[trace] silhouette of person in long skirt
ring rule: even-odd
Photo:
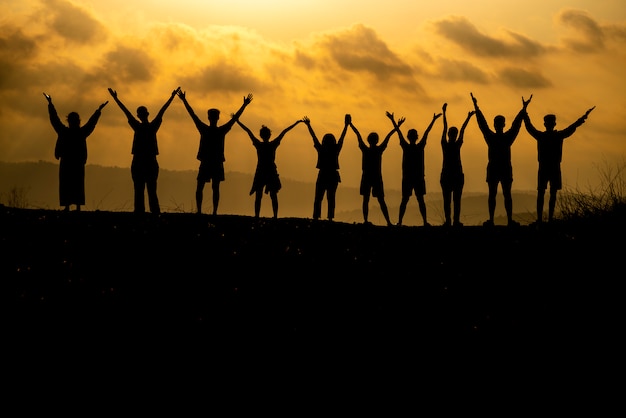
[[[335,215],[336,193],[338,185],[341,181],[339,169],[339,155],[343,145],[348,126],[351,120],[351,116],[347,113],[344,118],[344,126],[338,141],[332,133],[326,133],[320,142],[313,129],[309,118],[305,116],[303,120],[307,127],[313,141],[314,147],[318,154],[316,166],[318,173],[315,186],[314,204],[313,213],[313,219],[318,220],[321,216],[323,199],[325,194],[327,201],[327,217],[329,221],[333,220]]]
[[[350,119],[349,125],[356,135],[359,147],[362,153],[362,174],[360,184],[360,193],[363,197],[362,210],[365,224],[370,224],[368,219],[370,195],[377,198],[382,212],[388,226],[392,226],[384,196],[384,187],[382,173],[382,155],[388,145],[390,137],[399,129],[395,126],[386,136],[383,141],[379,144],[379,135],[375,132],[369,133],[367,139],[368,145],[364,142],[360,133]]]
[[[226,135],[231,129],[235,122],[241,115],[247,106],[251,103],[253,96],[249,94],[243,98],[243,104],[231,117],[225,124],[218,126],[218,122],[220,117],[220,110],[215,108],[210,108],[207,112],[209,124],[202,122],[187,101],[185,92],[179,91],[178,95],[188,112],[200,134],[200,140],[197,158],[200,162],[197,178],[197,185],[195,194],[197,210],[198,215],[202,213],[203,193],[205,184],[212,181],[212,197],[213,209],[212,214],[217,215],[220,197],[220,183],[225,180],[224,164],[225,160],[224,149]]]
[[[399,211],[398,225],[402,225],[403,218],[407,207],[408,202],[413,193],[415,194],[424,226],[431,226],[427,221],[427,211],[424,196],[426,193],[424,151],[429,133],[434,123],[442,114],[434,114],[431,121],[423,134],[422,138],[418,143],[418,133],[416,129],[410,129],[407,133],[408,142],[404,137],[399,127],[406,119],[402,118],[396,123],[393,113],[387,112],[387,116],[392,122],[398,133],[401,148],[403,152],[402,163],[402,196]]]
[[[298,120],[283,130],[274,140],[270,141],[272,132],[267,126],[263,125],[260,130],[260,134],[261,140],[255,137],[252,131],[237,118],[236,123],[248,134],[257,153],[257,164],[252,186],[249,195],[255,194],[255,201],[254,206],[255,218],[259,218],[263,193],[269,193],[271,200],[274,220],[278,217],[278,193],[282,186],[275,161],[276,155],[276,151],[285,135],[298,124],[303,120]]]
[[[440,183],[443,195],[443,204],[445,220],[444,226],[463,226],[460,221],[461,201],[465,178],[462,166],[460,151],[464,141],[464,133],[470,119],[475,113],[475,111],[470,111],[463,123],[460,130],[455,126],[448,128],[447,115],[447,102],[442,106],[443,116],[443,128],[441,140],[441,144],[443,159],[442,168],[440,176]]]
[[[145,192],[147,191],[150,213],[155,214],[160,214],[160,206],[157,194],[157,182],[159,171],[159,165],[157,160],[158,152],[157,132],[162,123],[163,115],[180,89],[178,86],[171,94],[154,119],[150,122],[148,109],[144,106],[138,106],[137,111],[137,120],[120,100],[116,91],[111,88],[107,89],[115,101],[126,116],[129,124],[134,132],[131,152],[133,156],[131,166],[131,173],[134,186],[134,213],[145,213]]]
[[[577,128],[585,122],[588,116],[595,107],[586,110],[585,114],[563,130],[556,130],[556,116],[553,114],[548,114],[544,116],[544,123],[545,131],[540,131],[534,127],[528,115],[524,114],[524,122],[527,132],[537,141],[538,161],[538,175],[536,208],[537,212],[537,223],[540,224],[543,219],[544,196],[549,182],[550,186],[550,193],[548,207],[548,221],[553,221],[558,189],[562,189],[561,163],[562,159],[562,149],[564,140],[574,134]]]
[[[60,161],[59,170],[59,192],[60,206],[63,206],[65,211],[69,211],[72,204],[76,206],[77,211],[81,211],[81,205],[85,205],[85,167],[88,155],[87,146],[87,138],[94,130],[101,115],[102,109],[107,105],[108,101],[101,104],[82,127],[80,116],[77,112],[70,112],[67,116],[67,126],[62,122],[59,117],[50,95],[43,93],[48,102],[48,111],[51,124],[57,134],[57,140],[55,146],[55,158]]]
[[[494,219],[498,184],[502,186],[502,191],[507,218],[508,226],[516,226],[520,224],[512,219],[513,209],[511,191],[513,179],[513,174],[511,160],[511,147],[518,135],[527,106],[531,102],[532,96],[526,101],[522,98],[522,107],[514,119],[509,129],[505,131],[506,120],[504,116],[498,114],[494,119],[494,132],[490,129],[475,97],[470,93],[474,106],[478,126],[482,133],[488,148],[488,161],[486,179],[489,191],[488,196],[488,203],[489,219],[482,224],[489,227],[494,226]]]

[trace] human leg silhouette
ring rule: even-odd
[[[217,179],[213,179],[212,188],[213,214],[213,215],[217,215],[218,205],[219,205],[220,193],[220,183]]]

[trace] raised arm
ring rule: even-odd
[[[165,112],[171,103],[174,98],[180,90],[180,86],[173,90],[169,98],[168,99],[161,108],[155,118],[157,120],[161,120]]]
[[[116,91],[111,88],[108,88],[109,93],[110,93],[114,100],[118,105],[123,112],[125,114],[129,121],[131,120],[135,120],[134,116],[132,114],[121,101],[118,97],[118,95]]]
[[[484,135],[486,135],[492,132],[488,125],[488,124],[483,114],[478,105],[477,100],[473,95],[473,93],[470,93],[471,97],[473,103],[477,121],[479,128],[483,134]]]
[[[420,141],[422,143],[426,143],[429,133],[433,126],[435,121],[440,117],[442,116],[442,112],[437,114],[433,114],[433,118],[424,132]]]
[[[307,127],[310,134],[313,140],[315,148],[321,146],[321,144],[316,135],[311,125],[310,119],[306,116],[304,116],[302,120],[304,120],[303,121]]]
[[[561,131],[560,132],[561,135],[563,139],[564,139],[570,136],[575,132],[577,128],[583,124],[586,120],[589,114],[595,107],[594,105],[593,107],[587,110],[586,113],[569,126]]]
[[[527,105],[531,102],[532,98],[532,93],[527,101],[522,96],[522,107],[516,116],[511,125],[511,127],[508,132],[513,135],[513,137],[517,136],[522,124],[524,117],[527,113]]]
[[[253,96],[250,92],[248,95],[243,98],[243,103],[239,110],[233,114],[232,113],[231,119],[224,125],[228,125],[232,126],[239,118],[245,109],[251,102],[253,98]]]
[[[104,107],[108,104],[108,100],[107,102],[102,103],[94,112],[87,122],[81,129],[88,135],[94,130],[97,123],[101,115],[101,112]]]
[[[234,119],[237,124],[247,133],[251,140],[253,144],[260,142],[255,136],[251,130],[246,126],[238,119]]]
[[[444,103],[442,107],[443,122],[443,126],[441,140],[441,144],[443,147],[446,143],[446,138],[448,129],[447,116],[446,109],[447,111],[447,103]]]
[[[360,148],[366,148],[366,146],[359,131],[358,130],[354,125],[352,122],[351,117],[350,120],[349,125],[355,134],[357,138],[358,144]]]
[[[179,90],[177,94],[180,99],[183,103],[187,111],[197,127],[199,128],[200,126],[205,124],[200,120],[200,119],[195,113],[193,109],[188,102],[186,98],[186,92]]]
[[[280,143],[284,137],[287,132],[288,132],[301,122],[302,124],[303,120],[301,119],[299,120],[297,120],[292,124],[287,127],[276,137],[274,141],[278,141]]]
[[[400,129],[399,128],[401,124],[402,123],[404,123],[405,119],[406,118],[402,118],[399,120],[403,121],[400,123],[395,121],[395,118],[393,113],[386,111],[386,115],[391,121],[393,125],[395,130],[397,130],[398,134],[399,140],[402,143],[408,143],[404,137]],[[389,136],[391,136],[391,135],[393,131],[392,131]]]
[[[460,144],[464,143],[463,142],[464,136],[464,132],[471,118],[475,113],[475,111],[470,111],[467,116],[461,127],[457,141]]]
[[[350,114],[346,114],[344,118],[344,126],[341,133],[337,143],[338,150],[342,150],[341,149],[343,145],[346,134],[347,133],[347,129],[351,122],[351,116]]]
[[[57,112],[52,100],[51,96],[44,92],[43,94],[46,99],[48,103],[48,111],[51,124],[57,133],[65,127],[65,126],[60,119]]]

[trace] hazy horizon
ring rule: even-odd
[[[543,129],[542,118],[545,113],[556,113],[558,130],[570,125],[593,105],[598,106],[564,146],[562,167],[564,187],[596,187],[603,179],[598,167],[622,162],[626,156],[625,77],[626,3],[620,0],[596,0],[500,2],[495,0],[423,2],[396,0],[383,3],[343,0],[249,2],[237,0],[227,2],[182,0],[176,2],[64,0],[0,1],[0,156],[5,162],[53,161],[55,133],[49,122],[43,91],[50,94],[62,120],[71,110],[79,113],[84,123],[101,103],[109,101],[93,134],[88,138],[89,164],[124,167],[130,164],[132,129],[106,89],[112,87],[131,112],[145,104],[153,117],[178,85],[199,117],[206,122],[206,109],[216,107],[222,111],[221,124],[242,105],[243,97],[251,92],[255,97],[240,119],[255,133],[265,124],[276,134],[302,116],[308,116],[317,135],[341,134],[344,114],[349,113],[363,136],[374,130],[384,136],[392,127],[384,112],[407,118],[402,132],[415,127],[421,138],[433,115],[448,103],[448,126],[459,126],[472,108],[470,92],[474,94],[490,125],[497,114],[505,115],[508,127],[521,107],[522,97],[534,96],[527,110],[535,126]],[[158,134],[160,168],[170,170],[197,170],[198,131],[178,98],[173,99]],[[277,152],[276,162],[282,178],[314,182],[316,151],[304,124],[289,132]],[[473,117],[467,128],[462,153],[467,191],[486,190],[487,147]],[[535,190],[537,157],[535,140],[522,128],[512,150],[515,190]],[[245,132],[236,125],[226,138],[226,171],[254,173],[257,155]],[[442,159],[440,143],[443,124],[440,118],[431,129],[425,151],[427,192],[437,193]],[[355,135],[349,131],[340,158],[342,186],[358,187],[360,176],[360,154]],[[386,188],[400,184],[401,149],[394,134],[382,161]]]

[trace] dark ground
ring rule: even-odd
[[[501,353],[512,347],[526,354],[511,360],[518,362],[532,353],[546,360],[576,357],[572,364],[577,371],[587,361],[605,361],[622,347],[623,324],[621,283],[624,279],[624,225],[584,224],[556,224],[537,229],[531,226],[486,228],[477,226],[448,229],[441,227],[390,227],[288,218],[274,220],[226,215],[213,216],[184,213],[139,216],[126,212],[68,212],[0,207],[0,237],[4,346],[39,356],[57,346],[85,352],[111,350],[122,354],[134,349],[134,358],[157,351],[162,357],[169,349],[192,358],[215,346],[250,356],[266,348],[281,356],[301,355],[303,346],[318,353],[314,358],[352,356],[355,350],[367,357],[368,368],[374,359],[397,364],[421,350],[447,350],[459,357],[470,346]]]

